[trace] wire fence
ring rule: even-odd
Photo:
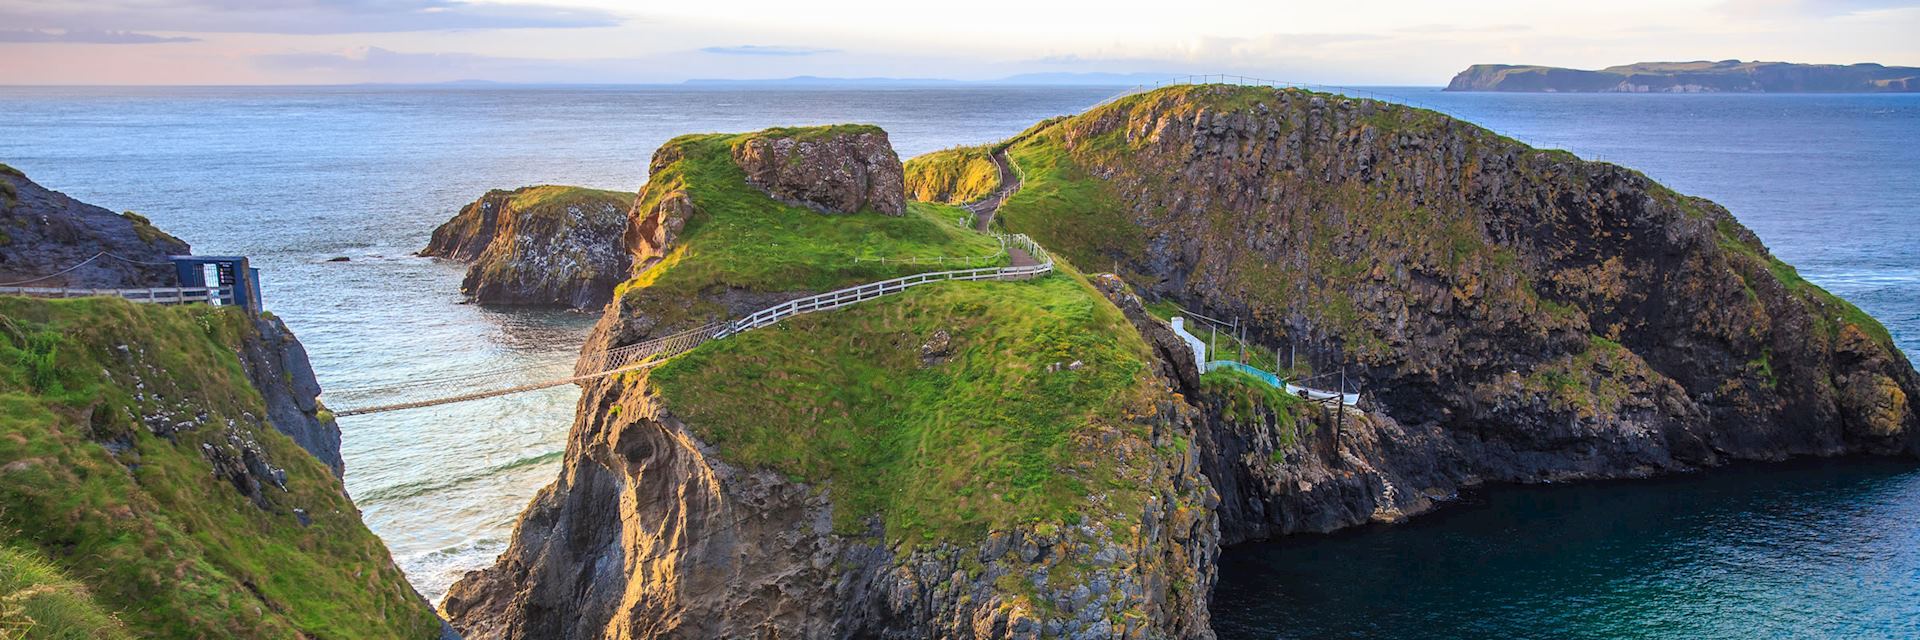
[[[767,326],[796,315],[835,309],[903,291],[911,287],[934,282],[984,280],[1021,280],[1050,273],[1054,268],[1053,258],[1027,235],[997,235],[1005,254],[1018,249],[1034,257],[1038,264],[927,272],[844,288],[771,306],[739,319],[713,323],[639,343],[581,355],[569,375],[541,376],[533,373],[549,366],[539,365],[415,380],[389,385],[367,386],[327,392],[328,400],[343,399],[352,406],[335,410],[335,416],[348,416],[420,408],[501,396],[571,384],[654,366],[708,342]],[[477,388],[483,390],[454,393],[459,390]]]

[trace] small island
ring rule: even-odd
[[[1844,65],[1725,60],[1682,62],[1646,62],[1589,70],[1530,65],[1477,64],[1455,75],[1445,91],[1618,93],[1887,93],[1920,92],[1920,68],[1887,66],[1871,63]]]

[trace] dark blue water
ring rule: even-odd
[[[823,90],[699,90],[651,88],[0,88],[0,159],[52,188],[112,209],[141,211],[206,254],[248,254],[262,270],[266,305],[288,321],[308,345],[323,384],[336,388],[540,364],[567,368],[592,318],[576,314],[502,310],[459,304],[460,267],[412,257],[433,227],[488,189],[550,182],[636,191],[653,149],[675,134],[815,123],[868,121],[886,127],[903,157],[954,145],[1001,140],[1046,117],[1078,111],[1114,93],[1115,88],[1073,87]],[[1920,96],[1604,96],[1441,93],[1417,89],[1377,89],[1389,97],[1441,109],[1526,141],[1632,166],[1676,188],[1723,202],[1809,279],[1853,300],[1885,322],[1909,353],[1920,347],[1920,302],[1910,293],[1920,277]],[[460,572],[490,562],[528,497],[553,477],[578,392],[562,388],[449,407],[342,419],[350,491],[422,592],[435,598]],[[1469,569],[1460,580],[1500,580],[1497,571]],[[1862,603],[1884,603],[1882,592],[1861,591]],[[1484,512],[1490,527],[1510,517],[1496,510]],[[1365,554],[1342,557],[1358,568],[1371,561]],[[1258,557],[1263,551],[1234,551],[1227,559]],[[1549,637],[1552,626],[1516,634]],[[1230,623],[1238,607],[1218,614]]]
[[[1220,638],[1920,638],[1920,463],[1866,459],[1743,466],[1672,478],[1557,486],[1496,487],[1453,506],[1398,526],[1375,526],[1329,535],[1308,535],[1230,549],[1224,553],[1212,611]]]

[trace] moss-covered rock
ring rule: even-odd
[[[731,156],[745,174],[747,182],[778,201],[827,213],[855,213],[868,210],[897,217],[905,212],[905,196],[901,163],[882,129],[867,125],[840,125],[828,127],[770,129],[733,138]]]

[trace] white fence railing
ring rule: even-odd
[[[801,314],[835,309],[868,300],[901,292],[911,287],[934,282],[1026,279],[1051,272],[1054,267],[1052,257],[1026,234],[1000,235],[1004,254],[1010,249],[1019,249],[1034,257],[1038,264],[927,272],[854,286],[793,300],[766,308],[732,321],[713,323],[664,337],[582,356],[575,367],[575,376],[591,376],[649,365],[688,351],[706,342],[774,324],[786,318]]]
[[[101,296],[122,298],[133,302],[163,304],[175,304],[219,302],[231,299],[232,291],[228,288],[194,287],[166,287],[131,289],[54,288],[46,287],[0,287],[0,295],[11,295],[42,298],[76,298]]]

